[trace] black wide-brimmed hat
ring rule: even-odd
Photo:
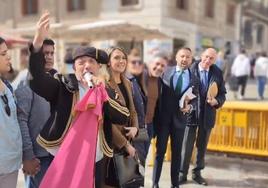
[[[106,52],[102,50],[98,49],[94,47],[88,47],[82,46],[84,47],[80,47],[76,48],[73,54],[73,61],[74,61],[78,58],[80,57],[87,56],[95,59],[98,63],[103,64],[107,64],[109,60],[109,58]]]

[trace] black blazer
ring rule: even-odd
[[[159,99],[157,105],[157,112],[155,115],[156,122],[154,126],[156,134],[159,126],[169,124],[173,119],[173,125],[177,128],[185,128],[185,126],[189,123],[191,123],[187,121],[189,120],[188,115],[190,114],[184,114],[180,111],[179,102],[180,98],[189,87],[193,87],[193,92],[197,97],[199,92],[198,87],[198,78],[194,75],[191,72],[189,68],[188,70],[190,74],[190,83],[188,87],[185,91],[183,91],[180,95],[176,93],[175,92],[173,88],[170,84],[171,83],[170,81],[172,77],[176,70],[176,66],[172,66],[174,67],[168,67],[162,77],[160,87],[160,94]],[[197,98],[191,101],[192,106],[193,104],[193,109],[197,109]],[[196,117],[194,118],[190,118],[195,121],[196,121],[197,116],[193,115]]]
[[[216,118],[216,110],[221,107],[224,103],[226,99],[225,94],[226,96],[226,91],[225,84],[223,78],[222,71],[214,64],[210,66],[210,67],[208,75],[208,79],[209,85],[213,83],[215,81],[218,87],[218,95],[215,97],[218,103],[219,104],[213,107],[209,105],[206,101],[206,97],[199,95],[198,100],[198,106],[197,111],[198,109],[198,115],[199,123],[203,125],[206,129],[210,129],[214,127],[215,122]],[[194,62],[192,66],[191,67],[191,71],[199,80],[199,91],[201,91],[201,81],[199,71],[199,66],[198,66],[200,62],[198,61],[199,62]]]

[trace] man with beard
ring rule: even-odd
[[[195,100],[191,101],[182,108],[180,108],[179,102],[184,93],[191,87],[195,86],[198,80],[190,73],[189,67],[192,61],[192,53],[190,48],[185,47],[178,50],[176,57],[177,65],[167,68],[162,77],[161,88],[161,92],[157,106],[157,112],[156,119],[154,126],[155,127],[154,131],[157,138],[156,147],[156,156],[154,165],[153,176],[153,188],[158,188],[159,187],[158,183],[160,178],[162,167],[163,162],[167,146],[168,138],[171,137],[171,149],[172,153],[171,162],[171,178],[172,188],[176,188],[179,187],[178,177],[178,173],[180,162],[181,147],[183,138],[184,131],[187,121],[188,115],[192,112],[194,108],[194,104],[192,104]],[[196,94],[198,87],[194,87],[194,93]]]

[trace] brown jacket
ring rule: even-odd
[[[137,115],[134,104],[133,100],[131,83],[132,82],[128,81],[122,74],[121,79],[121,80],[125,87],[128,95],[129,101],[130,121],[129,125],[121,126],[123,125],[112,124],[112,143],[115,148],[116,149],[120,149],[124,147],[127,143],[128,139],[126,138],[125,133],[126,133],[124,127],[137,127],[138,129],[138,120]],[[107,84],[108,89],[111,89],[115,91],[116,95],[115,100],[121,104],[121,105],[126,106],[126,102],[124,98],[122,93],[112,77],[111,77]]]

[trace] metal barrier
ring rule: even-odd
[[[222,109],[219,110],[217,114],[217,118],[215,127],[212,131],[209,142],[208,146],[208,150],[223,152],[229,152],[249,155],[262,156],[268,156],[268,103],[254,102],[226,102]]]
[[[215,126],[212,130],[208,146],[208,150],[220,152],[229,152],[233,153],[249,155],[258,156],[268,156],[268,102],[246,102],[226,102],[222,108],[217,111],[217,116]],[[152,140],[151,145],[151,158],[148,165],[153,165],[156,150],[155,145],[155,140]],[[170,146],[170,142],[168,142],[167,152],[164,160],[169,161],[171,157]]]

